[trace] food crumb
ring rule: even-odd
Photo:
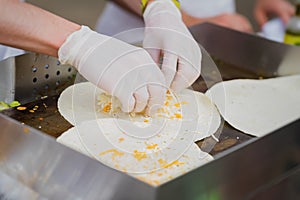
[[[172,162],[163,166],[163,168],[168,168],[175,165],[178,166],[185,164],[183,163],[185,162],[180,162],[177,160],[176,160]]]
[[[165,166],[167,163],[164,159],[159,159],[158,161],[161,167]]]
[[[159,185],[161,183],[157,180],[153,180],[153,183],[157,185]]]
[[[167,95],[167,97],[166,97],[168,101],[169,101],[173,99],[171,95]]]
[[[148,149],[154,149],[159,146],[157,145],[159,144],[152,144],[154,145],[149,145],[145,148]]]
[[[111,102],[107,102],[109,103],[107,104],[103,107],[103,112],[107,113],[111,111],[112,102],[111,104]]]
[[[27,109],[28,108],[24,106],[21,106],[17,107],[17,109],[18,110],[22,111]]]
[[[157,173],[157,176],[162,176],[164,174],[161,173]]]
[[[36,111],[38,108],[38,106],[35,106],[32,110]]]
[[[119,142],[123,142],[125,139],[121,137],[120,139],[119,137]]]
[[[122,152],[118,151],[115,149],[112,149],[99,153],[99,156],[101,156],[105,155],[109,153],[112,153],[112,160],[114,160],[116,156],[122,156],[125,154]]]
[[[181,104],[180,106],[180,103],[176,103],[173,105],[177,108],[180,108]]]
[[[175,118],[182,118],[182,115],[179,113],[175,113]]]
[[[30,132],[29,128],[25,127],[23,128],[23,132],[27,134],[28,133]]]

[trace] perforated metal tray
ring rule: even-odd
[[[10,102],[14,100],[18,100],[23,104],[34,101],[46,96],[51,96],[60,94],[62,90],[73,83],[76,75],[76,70],[71,66],[65,65],[61,65],[59,61],[55,58],[48,56],[39,54],[30,53],[23,55],[9,58],[5,60],[0,63],[0,67],[1,71],[0,76],[0,101]]]

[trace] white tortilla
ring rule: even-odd
[[[158,185],[170,180],[206,163],[213,159],[210,155],[201,151],[199,148],[190,138],[191,133],[182,131],[178,131],[177,137],[174,137],[176,123],[167,123],[165,127],[160,134],[147,138],[137,138],[123,133],[119,127],[119,123],[131,123],[130,121],[113,119],[97,119],[99,120],[87,121],[67,131],[58,138],[57,141],[69,147],[95,159],[113,168],[127,173],[153,185]],[[167,165],[175,161],[175,164]],[[134,153],[136,151],[141,153]]]
[[[172,121],[168,121],[157,133],[149,136],[147,135],[143,135],[144,129],[137,127],[138,131],[134,130],[134,126],[130,121],[118,119],[106,118],[108,119],[101,119],[84,122],[69,131],[75,131],[75,132],[86,152],[92,157],[112,167],[131,173],[138,173],[146,171],[157,170],[157,162],[160,158],[170,162],[179,158],[181,154],[185,152],[189,146],[193,143],[193,133],[185,131],[181,129],[186,129],[185,125],[181,125],[185,128],[182,128]],[[113,159],[111,159],[113,152],[117,152],[114,154],[122,154],[122,156],[117,156]],[[141,155],[142,159],[136,159]],[[144,132],[149,132],[146,128]],[[141,135],[145,137],[138,138]]]
[[[73,125],[78,125],[85,121],[93,120],[103,118],[107,118],[116,117],[134,122],[142,122],[146,119],[150,123],[154,122],[162,125],[166,120],[170,120],[191,122],[195,128],[188,130],[194,133],[194,140],[197,141],[207,137],[215,133],[219,126],[221,121],[219,113],[213,103],[204,94],[189,90],[185,90],[179,94],[175,95],[169,95],[171,99],[167,99],[169,105],[163,108],[169,113],[158,113],[152,118],[147,118],[142,115],[137,114],[134,116],[120,112],[116,114],[104,113],[99,106],[98,98],[105,92],[88,82],[82,83],[76,84],[66,89],[61,95],[58,101],[58,109],[62,116]],[[182,118],[171,117],[176,113],[180,113]],[[174,106],[177,103],[181,104],[179,108]]]
[[[96,94],[100,94],[105,92],[99,88],[88,82],[84,82],[82,83],[76,84],[69,87],[62,92],[58,100],[58,109],[60,113],[67,121],[73,125],[80,124],[81,122],[90,120],[98,118],[104,118],[109,116],[104,115],[99,112],[95,112],[96,107]]]
[[[300,75],[284,77],[262,80],[238,80],[226,81],[222,83],[218,83],[208,90],[206,94],[211,97],[226,121],[234,127],[243,132],[256,136],[262,136],[272,132],[300,118]]]
[[[130,174],[137,178],[152,185],[153,185],[157,186],[167,182],[175,178],[185,174],[213,160],[213,157],[207,153],[201,151],[199,147],[194,143],[190,146],[190,148],[177,160],[179,161],[167,167],[150,173],[138,174]]]

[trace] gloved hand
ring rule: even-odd
[[[143,15],[145,23],[145,32],[143,46],[149,53],[157,64],[159,62],[161,54],[163,56],[162,71],[166,79],[167,86],[176,91],[179,91],[189,86],[199,77],[201,70],[201,59],[202,57],[200,48],[181,19],[181,13],[171,0],[157,0],[153,2],[149,2]]]
[[[166,91],[165,83],[165,79],[159,68],[144,49],[133,46],[116,39],[103,35],[97,33],[82,25],[81,29],[72,33],[62,45],[59,50],[58,55],[61,62],[75,66],[80,73],[88,80],[110,94],[117,97],[121,101],[123,112],[142,112],[148,104],[148,108],[156,104],[160,105],[164,103]]]

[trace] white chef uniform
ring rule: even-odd
[[[9,57],[20,55],[25,53],[25,51],[23,50],[10,47],[2,45],[0,45],[0,61],[5,59]]]

